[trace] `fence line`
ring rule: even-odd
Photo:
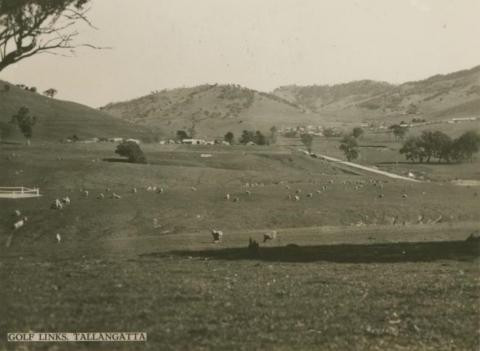
[[[33,197],[37,197],[41,196],[40,193],[39,188],[29,188],[25,187],[21,186],[23,187],[0,187],[0,198],[12,198]]]

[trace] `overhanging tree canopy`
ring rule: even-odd
[[[67,49],[71,51],[80,46],[97,47],[89,44],[80,44],[73,42],[78,35],[74,26],[78,22],[83,22],[92,26],[86,15],[87,11],[86,4],[91,0],[0,0],[0,71],[17,62],[40,53],[55,53],[57,49]]]

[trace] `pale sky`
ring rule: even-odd
[[[363,79],[373,79],[396,83],[425,78],[432,75],[470,68],[480,64],[480,0],[92,0],[90,18],[99,29],[82,28],[81,42],[87,42],[102,46],[112,46],[111,50],[80,49],[74,58],[58,56],[42,55],[22,62],[1,72],[0,79],[37,87],[42,91],[51,87],[58,89],[58,98],[75,101],[98,107],[110,102],[135,98],[156,90],[209,83],[233,83],[264,91],[270,91],[281,85],[333,84]]]

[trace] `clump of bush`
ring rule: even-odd
[[[115,153],[123,157],[128,157],[128,162],[133,163],[138,163],[143,164],[147,163],[146,157],[140,147],[136,142],[130,141],[123,141],[122,143],[118,144]]]
[[[252,142],[258,145],[268,145],[270,141],[266,138],[264,134],[259,131],[254,131],[244,130],[239,140],[240,144],[247,144],[250,142]]]
[[[448,163],[452,161],[459,162],[467,160],[473,161],[473,155],[480,150],[480,135],[475,131],[470,131],[466,132],[459,137],[455,139],[440,131],[425,131],[419,136],[411,137],[406,140],[399,152],[405,156],[407,160],[421,163],[425,161],[429,164],[432,159],[437,159],[438,162],[444,161]]]

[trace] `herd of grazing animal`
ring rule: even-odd
[[[384,182],[375,179],[365,180],[350,180],[341,182],[330,179],[320,186],[318,190],[311,192],[306,192],[305,198],[313,198],[314,196],[321,195],[330,191],[335,187],[342,187],[347,192],[357,191],[369,185],[376,187],[379,191],[378,198],[384,198]],[[243,185],[244,188],[243,192],[248,198],[255,199],[255,188],[264,187],[265,183],[248,182]],[[52,209],[61,210],[66,206],[71,205],[71,200],[69,196],[65,196],[60,198],[55,199],[51,206]],[[123,197],[107,187],[104,191],[97,193],[96,199],[106,199],[105,194],[110,194],[110,198],[119,200]],[[27,221],[27,217],[22,217],[19,210],[15,211],[16,220],[13,226],[16,231],[25,225]],[[263,233],[263,244],[278,239],[278,233],[274,230]],[[288,199],[298,202],[304,197],[304,190],[297,188],[294,193],[288,194]],[[214,228],[211,232],[214,243],[220,243],[224,235],[223,231]],[[148,192],[154,192],[160,194],[164,193],[164,188],[153,185],[143,188]],[[240,196],[232,196],[231,193],[226,193],[223,198],[228,201],[236,202],[240,202]],[[88,199],[90,194],[89,190],[82,188],[80,198]],[[60,233],[56,233],[55,238],[57,243],[62,243],[62,238]],[[134,195],[138,193],[137,187],[132,187],[129,193]],[[421,224],[425,223],[423,215],[417,220],[417,224]],[[288,191],[292,187],[284,182],[280,182]],[[401,198],[406,200],[408,197],[406,191],[401,194]],[[160,227],[156,218],[154,220],[154,228]],[[398,223],[398,215],[393,219],[392,224]],[[432,221],[428,221],[428,223],[438,223],[442,218]],[[197,188],[191,185],[190,190],[196,192]]]

